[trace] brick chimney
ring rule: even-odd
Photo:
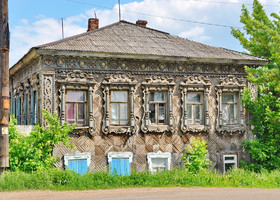
[[[145,20],[138,20],[136,21],[136,25],[137,25],[141,27],[145,28],[147,23],[149,23]]]
[[[99,28],[99,19],[97,18],[89,18],[88,23],[88,30],[86,31],[90,31],[95,30]]]

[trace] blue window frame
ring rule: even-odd
[[[68,163],[68,167],[72,170],[76,171],[79,174],[83,174],[87,172],[88,170],[87,163],[87,159],[80,159],[76,160],[69,160]]]
[[[113,158],[111,163],[110,164],[110,173],[113,174],[122,175],[120,176],[130,175],[131,173],[130,169],[129,160],[128,158]]]
[[[109,152],[108,155],[109,170],[110,174],[114,174],[122,176],[130,175],[131,174],[130,165],[132,163],[133,153],[131,152]]]

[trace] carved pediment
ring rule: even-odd
[[[31,86],[35,86],[39,84],[39,81],[38,74],[32,74],[31,78],[30,79],[30,84]]]
[[[210,85],[210,80],[203,76],[199,75],[195,74],[197,75],[189,76],[186,80],[185,78],[185,82],[180,85],[195,85],[193,84],[200,85]]]
[[[80,83],[84,84],[89,83],[87,84],[91,83],[95,83],[93,81],[94,78],[92,74],[88,74],[80,70],[73,70],[73,71],[66,74],[67,73],[62,74],[61,76],[62,80],[59,80],[59,82],[74,83]]]
[[[217,86],[245,86],[245,79],[243,78],[238,78],[232,75],[227,75],[229,76],[225,78],[221,80],[220,79],[220,84]]]
[[[126,74],[113,74],[115,75],[108,76],[104,78],[103,84],[131,84],[129,85],[133,84],[137,84],[136,83],[134,76],[130,76]]]
[[[155,76],[150,76],[148,79],[147,77],[143,83],[144,85],[148,84],[149,85],[175,85],[174,80],[173,78],[170,78],[166,76],[154,75]]]

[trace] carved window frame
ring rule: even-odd
[[[210,125],[209,120],[209,112],[208,103],[210,87],[211,85],[210,80],[200,75],[193,75],[184,80],[184,82],[180,84],[181,94],[182,99],[181,97],[182,104],[181,108],[182,112],[181,120],[181,124],[180,128],[183,133],[192,132],[192,133],[209,132]],[[187,95],[190,93],[198,93],[202,94],[203,99],[202,102],[202,123],[200,124],[188,124],[187,119],[187,111],[188,113],[187,106],[188,104],[187,99]]]
[[[231,135],[234,133],[236,133],[242,134],[246,131],[245,126],[246,128],[245,121],[245,115],[242,103],[241,102],[241,96],[243,92],[243,88],[246,86],[245,81],[243,78],[238,78],[232,75],[227,75],[229,76],[225,78],[220,80],[219,84],[215,87],[216,93],[217,109],[216,130],[219,133],[223,134],[227,133]],[[237,95],[237,123],[235,124],[225,124],[223,123],[222,102],[222,95],[226,93],[233,93]]]
[[[78,129],[83,128],[81,129],[87,128],[90,134],[91,134],[92,136],[95,131],[95,123],[93,113],[93,89],[96,83],[96,82],[93,81],[93,77],[92,74],[87,74],[80,70],[73,70],[73,71],[66,74],[66,73],[61,74],[61,79],[60,79],[56,81],[60,84],[61,92],[61,101],[60,110],[61,124],[64,124],[66,121],[66,91],[69,90],[86,91],[87,95],[87,110],[86,117],[87,121],[85,126],[76,127],[76,129]]]
[[[126,134],[131,135],[135,134],[137,129],[137,125],[135,124],[134,107],[134,91],[136,83],[134,79],[134,77],[123,74],[116,74],[111,76],[105,77],[103,83],[102,81],[103,95],[103,100],[104,104],[103,106],[104,114],[102,122],[102,131],[105,135],[110,134]],[[127,106],[128,112],[128,124],[126,125],[114,125],[110,123],[110,116],[111,112],[110,105],[110,95],[111,91],[127,91],[128,97],[128,108]]]
[[[172,78],[169,78],[165,76],[153,76],[149,78],[146,78],[144,82],[142,83],[143,95],[143,113],[141,127],[142,132],[147,133],[149,132],[154,133],[160,133],[169,132],[174,133],[175,129],[174,125],[173,110],[173,93],[175,84]],[[167,103],[166,108],[166,123],[164,124],[150,124],[149,113],[150,113],[149,104],[149,98],[150,92],[166,92],[167,96],[166,103]]]

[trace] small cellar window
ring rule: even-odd
[[[224,155],[223,158],[224,168],[224,172],[225,172],[231,169],[236,168],[237,168],[237,155]]]

